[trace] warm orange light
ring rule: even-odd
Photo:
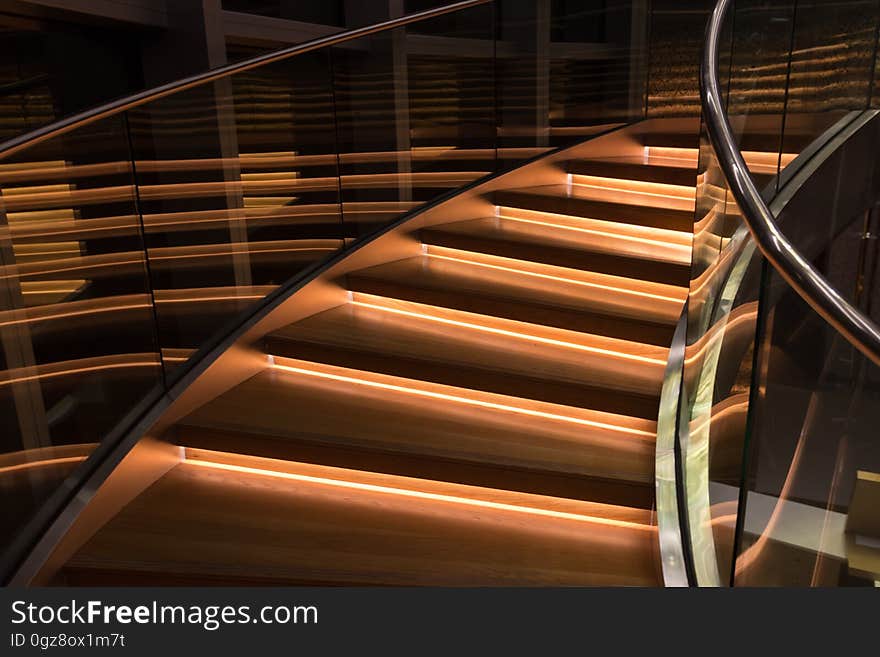
[[[55,465],[59,465],[69,463],[76,463],[84,461],[87,457],[85,456],[72,456],[70,457],[65,457],[28,462],[18,464],[4,467],[0,467],[0,475],[12,472]]]
[[[782,153],[780,157],[779,153],[758,151],[743,151],[742,155],[749,169],[755,172],[775,173],[777,164],[781,163],[782,167],[787,166],[798,155],[794,153]],[[645,162],[656,158],[686,161],[696,167],[700,149],[692,148],[660,147],[644,147]]]
[[[384,377],[385,381],[365,378],[369,373],[353,370],[343,369],[359,376],[350,376],[334,372],[321,364],[280,357],[269,356],[270,366],[276,369],[302,375],[404,394],[513,413],[527,416],[570,423],[632,435],[653,440],[655,436],[654,432],[558,413],[549,412],[481,399],[473,395],[474,391],[396,377]],[[440,390],[457,390],[462,394],[451,394]],[[405,381],[409,386],[390,382],[390,380]],[[492,396],[500,398],[500,394]],[[469,393],[473,396],[463,396]],[[343,368],[333,368],[339,370]]]
[[[428,246],[427,255],[431,258],[469,264],[475,266],[527,276],[599,289],[626,295],[632,295],[655,300],[674,302],[679,302],[683,300],[684,294],[680,297],[675,297],[646,292],[626,287],[620,287],[588,281],[565,277],[553,274],[532,271],[479,261],[465,257],[466,252],[438,247]],[[455,252],[455,256],[444,253]]]
[[[209,461],[191,458],[187,456],[183,462],[189,465],[216,470],[249,474],[291,481],[322,485],[351,490],[392,495],[427,501],[446,503],[508,512],[638,530],[647,531],[654,531],[653,526],[622,520],[585,515],[536,507],[518,505],[453,495],[325,477]],[[294,466],[299,464],[289,463]]]
[[[186,348],[161,348],[161,356],[163,361],[167,361],[182,362],[187,360],[195,353],[196,349]]]
[[[65,319],[108,312],[115,312],[129,310],[146,309],[150,307],[148,299],[145,295],[130,295],[123,297],[111,297],[99,299],[69,302],[49,305],[30,309],[26,312],[7,311],[0,314],[0,327],[59,319]],[[3,317],[11,315],[17,319],[3,320]],[[33,293],[44,293],[48,290],[38,290]]]
[[[20,368],[16,370],[7,370],[6,375],[22,370],[29,371],[38,370],[35,374],[20,376],[13,376],[12,378],[0,379],[0,386],[69,375],[89,373],[106,370],[142,367],[160,367],[159,359],[151,360],[143,358],[154,354],[126,354],[118,356],[104,356],[49,364],[42,366]]]
[[[286,220],[306,216],[312,221],[317,217],[327,217],[327,221],[338,221],[340,212],[338,203],[288,206],[277,208],[250,208],[179,212],[148,215],[144,215],[144,222],[148,232],[157,232],[162,229],[171,229],[178,227],[185,229],[193,224],[206,224],[225,225],[231,222],[245,221],[249,223],[268,222],[282,222]]]
[[[569,179],[573,187],[581,190],[583,194],[603,200],[631,204],[636,204],[677,209],[693,209],[697,188],[670,184],[620,179],[578,174],[570,174]]]
[[[584,174],[570,174],[571,182],[577,184],[624,191],[630,191],[647,194],[652,194],[677,198],[692,198],[695,192],[695,185],[677,185],[677,184],[619,178],[615,178]]]
[[[355,174],[341,176],[341,183],[344,187],[355,188],[381,188],[399,184],[407,184],[415,186],[424,185],[447,186],[455,186],[469,182],[477,178],[487,175],[486,171],[462,171],[460,172],[425,172],[374,174]]]
[[[698,148],[665,147],[651,146],[644,146],[644,161],[647,163],[657,160],[674,160],[679,162],[688,167],[696,168],[699,152]]]
[[[693,420],[690,426],[690,431],[693,436],[706,430],[707,426],[711,427],[711,423],[720,421],[720,419],[730,415],[735,415],[739,413],[745,413],[749,407],[748,394],[746,393],[732,396],[716,404],[710,409],[708,413],[702,413]],[[744,401],[739,399],[745,397]]]
[[[26,263],[16,267],[7,265],[0,270],[11,273],[3,273],[0,278],[5,279],[17,276],[36,275],[53,275],[85,269],[91,269],[113,267],[120,267],[126,265],[143,265],[143,259],[140,253],[123,253],[58,259],[50,261],[52,268],[44,268],[42,263]]]
[[[149,258],[154,261],[196,258],[219,257],[225,257],[243,254],[258,254],[304,252],[318,252],[335,251],[339,245],[338,240],[282,240],[262,242],[232,242],[224,244],[206,244],[176,247],[164,247],[149,249]]]
[[[684,247],[690,248],[692,233],[667,229],[635,225],[622,222],[603,220],[502,206],[496,206],[496,215],[504,219],[537,225],[576,231],[614,239],[633,242],[642,246],[652,246],[665,248]]]
[[[707,351],[716,339],[723,339],[725,335],[737,330],[739,326],[747,322],[752,325],[757,319],[757,302],[750,302],[739,306],[716,322],[697,340],[686,348],[685,363],[687,367],[692,367],[704,357]]]
[[[550,345],[578,350],[611,357],[645,363],[665,365],[666,360],[658,359],[581,344],[523,333],[491,326],[442,317],[358,300],[368,295],[355,295],[350,303],[354,305],[394,314],[430,321],[460,328],[464,328],[522,340],[530,342],[537,342]]]
[[[278,286],[244,286],[240,287],[194,288],[167,290],[156,290],[154,294],[156,304],[211,302],[216,301],[246,301],[260,299],[275,290]]]

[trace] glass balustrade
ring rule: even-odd
[[[624,3],[603,11],[562,3],[522,3],[500,0],[479,4],[291,56],[174,91],[11,150],[0,161],[0,344],[0,400],[3,422],[0,449],[0,493],[3,499],[0,569],[6,578],[73,495],[96,461],[95,449],[119,441],[152,404],[173,390],[200,356],[236,328],[267,295],[410,211],[551,149],[644,117],[647,17],[641,3]],[[413,2],[405,10],[420,11],[440,4]]]

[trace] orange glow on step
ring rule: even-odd
[[[578,188],[584,193],[602,200],[630,204],[645,205],[675,209],[693,209],[697,188],[670,184],[578,174],[570,174],[569,178],[573,187]]]
[[[754,172],[769,173],[776,173],[777,164],[783,168],[789,164],[797,157],[798,153],[784,153],[780,155],[774,152],[754,151],[742,151],[742,155],[749,169]],[[670,159],[690,162],[691,166],[696,166],[699,154],[699,150],[695,148],[657,147],[644,147],[644,158],[647,163],[649,159],[656,158]]]
[[[695,185],[679,185],[671,183],[625,179],[585,174],[570,174],[572,181],[578,184],[623,191],[631,191],[644,194],[654,194],[674,198],[692,198],[695,192]]]
[[[187,457],[182,461],[189,465],[221,471],[242,473],[298,482],[322,485],[351,490],[392,495],[420,500],[460,505],[579,522],[646,531],[654,531],[653,526],[627,521],[553,510],[537,507],[525,506],[433,492],[326,477],[215,462]],[[285,464],[294,467],[301,464],[289,462]]]
[[[69,463],[77,463],[85,460],[87,456],[72,456],[70,457],[65,457],[28,462],[4,467],[0,467],[0,475],[18,471],[54,465],[59,465]]]
[[[485,399],[491,396],[486,393],[480,400],[477,391],[390,376],[381,376],[363,371],[329,367],[321,364],[269,355],[269,361],[271,368],[296,374],[392,392],[522,415],[547,420],[569,423],[616,432],[653,440],[655,436],[655,432],[605,422],[518,406]],[[358,376],[352,376],[338,373],[331,370],[342,370]],[[515,402],[516,398],[491,395],[494,398],[504,398]],[[391,380],[405,382],[409,384],[391,383]],[[452,394],[448,391],[455,390],[462,394]],[[622,420],[631,418],[620,416]]]
[[[377,304],[360,301],[356,297],[350,302],[354,305],[380,311],[444,324],[455,327],[469,329],[517,339],[584,351],[611,357],[645,363],[664,365],[666,361],[592,346],[537,336],[491,326],[484,324],[479,324],[446,318]]]
[[[647,163],[654,159],[675,160],[684,163],[690,167],[696,167],[699,153],[698,148],[665,147],[653,146],[645,146],[643,154],[644,161]]]
[[[496,215],[506,220],[579,232],[619,240],[623,240],[650,247],[672,248],[677,247],[690,247],[691,233],[611,221],[514,208],[503,206],[496,206]]]
[[[684,300],[684,294],[680,297],[674,297],[621,287],[570,278],[548,273],[525,270],[481,261],[460,256],[467,253],[441,247],[428,246],[427,251],[428,257],[443,260],[467,264],[520,275],[529,276],[565,283],[590,287],[620,294],[632,295],[655,300],[678,303]],[[460,254],[456,256],[444,255],[444,251]],[[536,263],[528,263],[535,268],[541,267]],[[645,283],[639,279],[638,283]]]

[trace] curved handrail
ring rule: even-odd
[[[700,73],[700,93],[707,131],[721,168],[756,244],[766,258],[800,296],[852,345],[873,362],[880,365],[880,328],[844,298],[831,284],[798,250],[781,231],[773,215],[750,176],[743,157],[734,139],[730,123],[722,103],[718,74],[718,59],[721,28],[731,0],[718,0],[708,24]]]
[[[448,5],[415,13],[359,28],[330,35],[254,57],[161,85],[112,101],[73,115],[0,143],[0,160],[10,156],[23,149],[77,128],[126,111],[155,100],[268,64],[284,60],[297,55],[359,38],[472,7],[490,3],[494,0],[464,0]]]

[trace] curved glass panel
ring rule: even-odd
[[[164,96],[21,150],[0,162],[0,344],[0,401],[4,426],[0,447],[0,494],[16,503],[3,505],[0,576],[5,579],[68,501],[98,457],[87,460],[99,444],[111,445],[189,370],[193,356],[229,334],[268,293],[404,214],[486,175],[540,153],[644,116],[644,61],[647,21],[644,3],[625,3],[600,11],[566,3],[518,3],[502,1],[475,6],[284,59]],[[571,85],[550,84],[554,71],[563,71]],[[418,10],[441,3],[414,2],[404,8]]]
[[[747,230],[707,138],[701,139],[687,338],[682,394],[685,411],[680,433],[689,524],[689,536],[696,580],[703,585],[727,585],[732,562],[743,439],[749,394],[749,377],[757,311],[757,284],[760,268]],[[794,154],[780,155],[787,76],[786,61],[791,39],[793,8],[791,4],[739,1],[728,21],[719,62],[729,78],[721,82],[727,90],[726,102],[734,131],[754,181],[772,196],[779,165],[790,162]]]
[[[27,523],[38,522],[37,511],[86,458],[101,439],[117,430],[147,393],[161,384],[163,375],[134,177],[124,117],[119,116],[94,123],[29,149],[0,163],[0,402],[0,492],[3,496],[3,549],[13,548],[12,539],[24,536]]]

